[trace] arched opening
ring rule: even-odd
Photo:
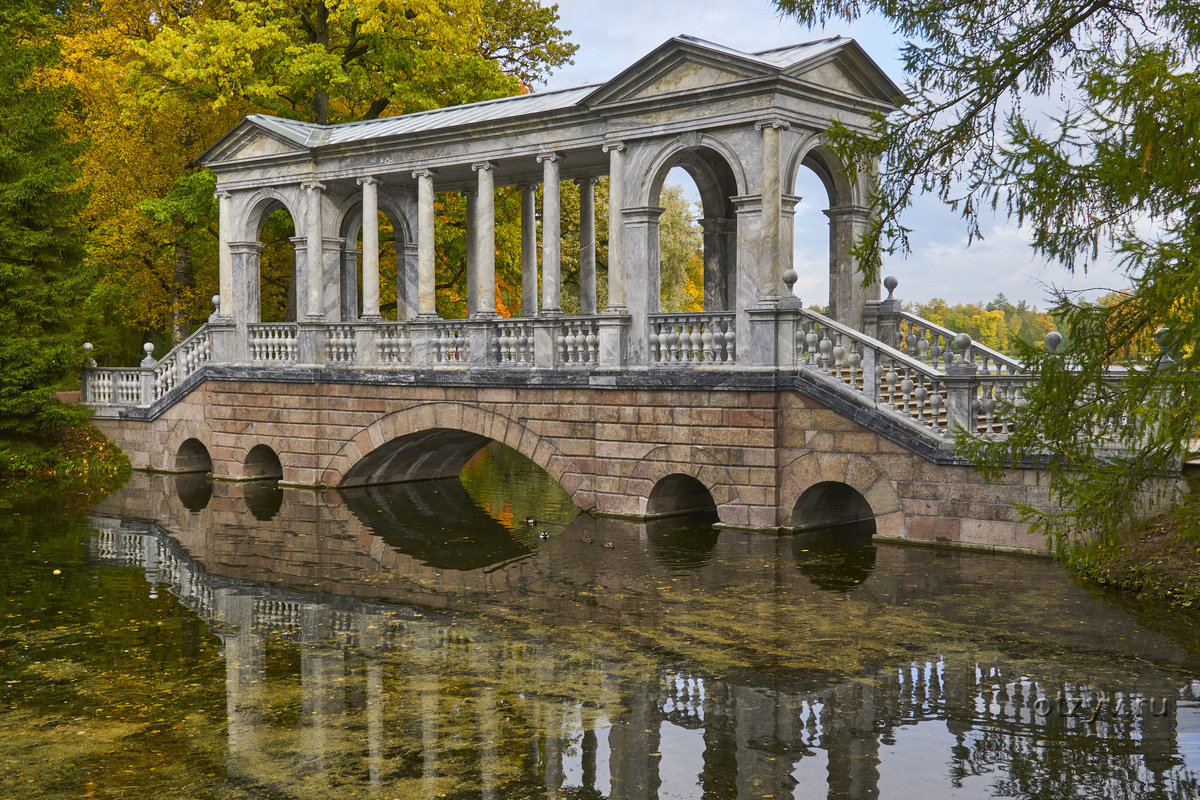
[[[856,490],[847,484],[835,481],[825,481],[812,485],[800,495],[793,509],[792,524],[793,529],[802,530],[869,523],[870,531],[874,533],[874,514],[867,500]]]
[[[253,447],[247,454],[243,464],[243,477],[248,480],[280,480],[283,474],[280,460],[274,451],[266,445],[259,444]]]
[[[654,486],[647,501],[646,516],[651,519],[689,515],[697,517],[711,517],[712,522],[717,521],[717,508],[711,494],[702,482],[691,476],[677,473],[666,476]]]
[[[557,537],[580,512],[564,489],[548,474],[528,458],[501,443],[459,431],[442,429],[401,437],[375,451],[388,450],[386,458],[370,464],[371,469],[357,474],[386,477],[390,474],[373,470],[392,469],[390,477],[405,476],[404,482],[344,487],[340,489],[350,511],[395,549],[427,565],[441,569],[466,571],[490,567],[526,555]]]
[[[382,197],[380,207],[377,212],[379,283],[378,292],[379,312],[383,319],[394,320],[409,319],[416,315],[416,280],[415,249],[407,247],[406,230],[399,211]],[[341,266],[339,277],[339,316],[342,322],[355,322],[363,316],[363,224],[361,205],[345,218],[341,231],[342,243]]]
[[[213,468],[212,460],[208,450],[200,441],[194,438],[189,438],[184,441],[177,450],[175,461],[175,471],[183,473],[207,473],[212,472]]]
[[[829,309],[830,277],[830,225],[825,212],[832,204],[827,186],[813,169],[804,166],[798,170],[792,189],[794,194],[785,205],[792,215],[791,225],[784,228],[791,232],[791,249],[792,268],[797,272],[797,280],[792,292],[802,299],[807,307],[815,308],[826,314]]]
[[[262,244],[258,262],[258,309],[257,322],[295,322],[298,316],[297,244],[301,242],[295,235],[295,226],[293,218],[282,204],[276,201],[268,207],[259,230],[258,241]]]
[[[680,151],[663,167],[651,186],[650,203],[663,209],[657,221],[659,268],[652,276],[652,293],[663,312],[731,310],[735,308],[736,286],[736,215],[732,197],[737,196],[737,183],[732,169],[720,154],[709,148],[700,146]]]

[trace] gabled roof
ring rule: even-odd
[[[238,158],[271,157],[306,153],[313,148],[393,137],[575,109],[581,110],[651,96],[666,96],[701,90],[713,86],[784,76],[853,94],[884,104],[894,103],[903,93],[853,39],[833,37],[755,52],[746,52],[684,34],[670,39],[607,82],[522,95],[345,124],[321,125],[265,115],[250,115],[196,159],[201,164],[213,164]]]
[[[904,94],[854,40],[838,36],[753,52],[746,52],[688,35],[680,35],[670,39],[598,88],[583,101],[590,107],[643,96],[670,94],[675,83],[685,92],[707,78],[712,84],[779,75],[797,76],[826,63],[840,59],[846,61],[858,78],[858,82],[871,99],[890,104]]]

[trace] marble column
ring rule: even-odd
[[[761,224],[760,230],[763,256],[761,280],[765,297],[774,297],[783,293],[782,273],[786,270],[781,264],[782,192],[781,133],[790,127],[788,123],[773,119],[756,123],[755,127],[762,131]]]
[[[736,220],[719,217],[711,217],[702,219],[704,267],[704,311],[729,310],[733,307],[731,285],[735,272],[733,263],[736,251]]]
[[[594,190],[597,180],[591,177],[576,180],[580,195],[580,230],[579,235],[580,253],[579,257],[580,271],[580,314],[593,316],[596,312],[596,240]]]
[[[860,330],[863,322],[863,305],[866,300],[878,300],[879,294],[878,285],[873,287],[873,297],[870,289],[862,288],[858,263],[851,251],[867,224],[869,211],[866,207],[846,205],[828,209],[824,212],[829,217],[830,239],[829,260],[830,316],[837,321]]]
[[[321,213],[324,185],[318,182],[303,183],[301,188],[307,192],[306,233],[306,251],[304,284],[307,288],[303,313],[297,313],[297,318],[322,319],[323,259],[323,243]]]
[[[625,286],[626,259],[624,245],[624,219],[622,213],[625,202],[624,172],[625,156],[625,145],[620,142],[609,142],[602,147],[609,156],[608,270],[608,296],[607,311],[623,313],[626,305]]]
[[[417,236],[417,317],[436,318],[435,288],[435,196],[432,177],[433,173],[429,170],[418,170],[412,174],[418,181]]]
[[[486,317],[496,315],[495,280],[495,224],[494,201],[494,165],[489,162],[479,162],[471,165],[477,176],[477,182],[474,247],[475,251],[475,288],[476,304],[473,315]]]
[[[343,244],[341,270],[341,284],[340,319],[344,322],[354,322],[358,317],[358,259],[361,251],[347,244]]]
[[[536,316],[538,309],[537,249],[536,232],[537,227],[536,210],[536,186],[531,184],[521,186],[522,198],[522,233],[521,246],[522,280],[522,305],[521,316],[526,317]]]
[[[235,315],[232,258],[230,248],[232,221],[232,193],[225,191],[217,191],[215,195],[218,200],[219,219],[218,228],[219,250],[218,259],[219,297],[218,317],[231,318]]]
[[[561,240],[560,155],[553,153],[542,153],[537,158],[543,165],[543,236],[542,249],[543,293],[541,314],[553,316],[561,314]]]
[[[476,201],[476,192],[469,190],[461,192],[465,206],[465,257],[467,304],[467,316],[474,316],[479,306],[479,301],[477,289],[477,275],[478,249],[476,245],[478,234],[478,209]]]
[[[358,183],[362,185],[363,201],[362,254],[363,261],[362,296],[361,318],[366,319],[380,319],[379,302],[380,287],[379,268],[378,184],[373,177],[363,177],[358,179]]]

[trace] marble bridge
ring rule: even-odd
[[[903,311],[893,291],[863,284],[851,247],[867,220],[872,171],[848,172],[825,142],[831,123],[865,131],[873,114],[889,112],[901,92],[854,41],[838,37],[749,54],[691,37],[673,38],[606,83],[347,124],[319,125],[262,116],[248,116],[199,159],[217,175],[219,206],[219,290],[210,319],[166,354],[131,368],[85,367],[81,400],[96,408],[95,422],[143,470],[211,472],[215,479],[273,478],[294,486],[339,487],[455,476],[469,457],[494,439],[526,455],[556,479],[581,508],[602,514],[647,518],[712,508],[726,526],[800,527],[873,518],[880,537],[1004,548],[1040,548],[1011,504],[1050,505],[1034,471],[1016,469],[991,484],[972,472],[949,448],[956,429],[1003,436],[1010,428],[998,411],[1018,397],[1028,377],[1005,356]],[[703,237],[703,310],[674,312],[661,306],[659,223],[663,182],[675,167],[688,172],[699,191]],[[828,194],[829,313],[805,308],[791,290],[799,277],[791,262],[797,197],[788,193],[801,169],[814,171]],[[466,317],[439,317],[437,266],[454,257],[438,240],[437,206],[454,195],[465,199]],[[263,223],[282,208],[295,225],[289,320],[263,319]],[[497,299],[497,190],[520,194],[521,297]],[[564,236],[563,187],[567,180],[578,185],[578,235]],[[395,233],[394,264],[380,259],[381,216]],[[564,270],[564,243],[578,240],[577,269]]]

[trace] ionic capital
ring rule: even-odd
[[[610,151],[623,152],[626,150],[626,144],[622,141],[610,141],[604,143],[602,146],[602,152],[609,153]]]
[[[435,173],[432,169],[425,168],[412,171],[412,177],[417,179],[426,178],[432,179]]]
[[[484,170],[492,171],[496,165],[492,162],[488,161],[479,161],[481,162],[476,162],[471,165],[471,170],[478,172]]]
[[[372,176],[363,176],[356,179],[356,183],[359,185],[363,185],[372,184],[377,185],[381,182]]]
[[[762,130],[766,128],[778,129],[782,131],[787,131],[791,127],[790,123],[780,118],[775,117],[755,122],[755,130]]]
[[[300,188],[305,191],[313,191],[322,192],[327,188],[324,184],[318,181],[311,181],[307,182],[300,183]]]
[[[550,162],[554,162],[564,160],[564,158],[561,154],[554,152],[546,152],[540,153],[536,156],[537,163]]]

